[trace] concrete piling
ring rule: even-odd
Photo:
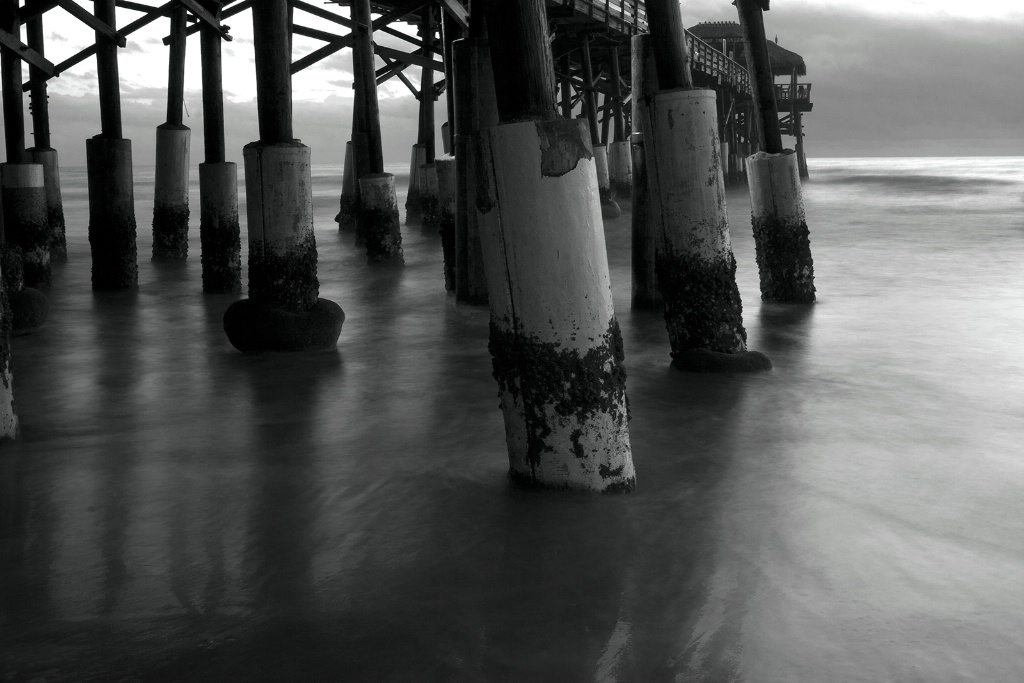
[[[786,303],[813,303],[815,299],[814,273],[809,241],[809,232],[805,217],[797,156],[795,153],[771,154],[760,152],[749,157],[752,221],[762,300]]]
[[[501,124],[482,133],[482,183],[477,198],[491,310],[490,350],[504,417],[511,477],[527,483],[595,491],[632,491],[636,484],[629,440],[622,343],[613,309],[594,154],[586,122],[559,119],[556,114],[554,73],[543,0],[512,0],[485,4],[495,79],[507,85],[496,92]]]
[[[361,203],[359,219],[366,245],[368,262],[372,264],[383,264],[400,265],[404,263],[404,255],[401,238],[399,213],[393,175],[385,173],[363,175],[359,180]]]
[[[339,231],[350,231],[355,229],[357,214],[357,204],[358,200],[356,188],[356,177],[353,160],[352,141],[346,142],[343,172],[342,189],[339,206],[339,211],[334,220],[339,224]]]
[[[659,235],[656,263],[658,283],[662,296],[674,367],[693,370],[730,369],[767,369],[771,365],[763,355],[747,351],[741,301],[735,278],[736,263],[730,244],[719,150],[714,91],[679,89],[659,92],[651,100],[643,124],[651,210]]]
[[[615,197],[627,198],[632,196],[632,181],[633,167],[630,141],[618,141],[608,144],[608,157],[611,191]]]
[[[47,287],[51,281],[50,247],[51,239],[44,171],[42,164],[26,163],[0,163],[0,185],[4,218],[4,240],[20,251],[25,284],[31,288]]]
[[[152,261],[185,261],[188,254],[189,209],[189,156],[190,130],[187,126],[165,123],[157,128],[153,226],[153,240]]]
[[[208,162],[199,164],[200,196],[200,238],[203,291],[207,293],[241,293],[241,274],[240,229],[237,196],[237,168],[234,162]]]
[[[443,156],[435,160],[438,182],[438,225],[441,238],[444,261],[444,279],[446,291],[454,291],[456,283],[456,257],[455,230],[457,195],[457,181],[456,160],[454,156]]]
[[[138,274],[131,141],[126,139],[111,139],[97,136],[86,141],[89,196],[89,221],[88,232],[92,258],[92,287],[98,291],[136,290],[138,284]]]
[[[51,263],[62,263],[67,261],[66,231],[60,181],[58,155],[56,149],[35,147],[28,150],[32,162],[43,166],[49,234],[48,240]]]
[[[247,145],[242,152],[245,164],[249,255],[249,298],[234,302],[224,314],[224,328],[230,342],[242,352],[283,351],[319,351],[335,349],[345,315],[336,303],[320,298],[316,272],[317,256],[313,225],[310,149],[293,138],[291,111],[290,42],[287,0],[267,0],[252,6],[253,17],[260,140]]]
[[[607,150],[606,145],[594,145],[593,151],[602,211],[602,219],[615,219],[621,215],[621,209],[612,197],[611,183]]]

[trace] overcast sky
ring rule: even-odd
[[[815,110],[804,117],[808,156],[1024,155],[1024,79],[1019,72],[1024,59],[1024,3],[1007,0],[774,0],[765,20],[768,35],[806,59]],[[295,133],[313,148],[313,163],[340,163],[351,126],[351,50],[345,50],[294,77]],[[128,47],[120,51],[121,89],[125,136],[132,139],[136,165],[152,164],[154,128],[164,121],[167,51],[161,42],[169,23],[162,19],[129,37]],[[89,59],[50,82],[51,135],[65,165],[84,165],[84,140],[100,131],[94,59]],[[248,12],[228,20],[235,41],[224,44],[225,86],[229,157],[240,162],[242,145],[257,138],[251,17]],[[397,78],[379,88],[386,161],[406,162],[415,138],[417,103]],[[47,57],[55,64],[92,42],[92,32],[58,8],[46,13]],[[189,39],[186,84],[187,125],[192,128],[192,161],[202,161],[202,112],[198,36]],[[684,24],[737,19],[730,0],[682,0]],[[296,58],[322,45],[318,41],[296,37],[293,50]],[[297,10],[295,22],[324,30],[332,26]],[[118,25],[125,25],[139,14],[119,8]],[[381,43],[401,48],[399,39],[377,34]],[[447,119],[442,96],[436,114],[438,124]],[[415,84],[419,77],[419,67],[407,71]]]

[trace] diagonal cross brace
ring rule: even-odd
[[[127,41],[125,36],[119,33],[107,24],[84,9],[72,0],[57,0],[57,5],[84,23],[95,31],[113,42],[122,48],[126,46]]]
[[[229,41],[233,39],[226,28],[221,26],[220,20],[204,8],[195,0],[178,0],[178,3],[184,7],[203,23],[207,24],[216,30],[224,40]],[[165,37],[163,42],[168,45],[171,37]]]
[[[54,65],[37,52],[21,42],[19,37],[4,29],[0,29],[0,44],[23,61],[36,68],[48,76],[54,76]]]

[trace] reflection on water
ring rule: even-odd
[[[232,296],[202,296],[198,253],[184,266],[141,264],[138,295],[91,293],[83,175],[70,168],[65,188],[71,261],[54,273],[51,320],[41,332],[14,341],[15,389],[25,437],[0,451],[0,678],[15,680],[238,680],[877,681],[1016,680],[1024,664],[1024,363],[1017,347],[1024,320],[1024,225],[1019,214],[1024,160],[830,160],[815,164],[805,189],[820,303],[808,308],[759,303],[746,191],[729,191],[728,199],[749,343],[776,363],[772,374],[726,378],[671,371],[661,315],[629,311],[629,214],[606,224],[615,303],[625,342],[637,495],[610,497],[518,490],[507,483],[503,427],[487,356],[487,311],[457,304],[443,290],[440,242],[417,228],[405,231],[405,268],[373,269],[349,236],[333,230],[339,169],[319,168],[314,184],[321,291],[348,314],[337,353],[245,357],[230,349],[219,322]],[[138,223],[147,227],[152,203],[151,170],[137,177]],[[140,226],[139,254],[149,254],[149,230]]]

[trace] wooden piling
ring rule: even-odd
[[[508,85],[497,92],[500,124],[483,132],[483,184],[477,196],[491,308],[490,348],[505,422],[511,476],[520,482],[598,491],[632,491],[636,483],[629,443],[621,336],[614,315],[593,153],[585,123],[557,118],[554,77],[544,0],[508,0],[486,5],[495,80]]]
[[[761,150],[771,154],[782,153],[783,149],[773,75],[771,69],[763,20],[762,9],[767,8],[768,0],[735,0],[743,35],[755,114],[754,119]]]

